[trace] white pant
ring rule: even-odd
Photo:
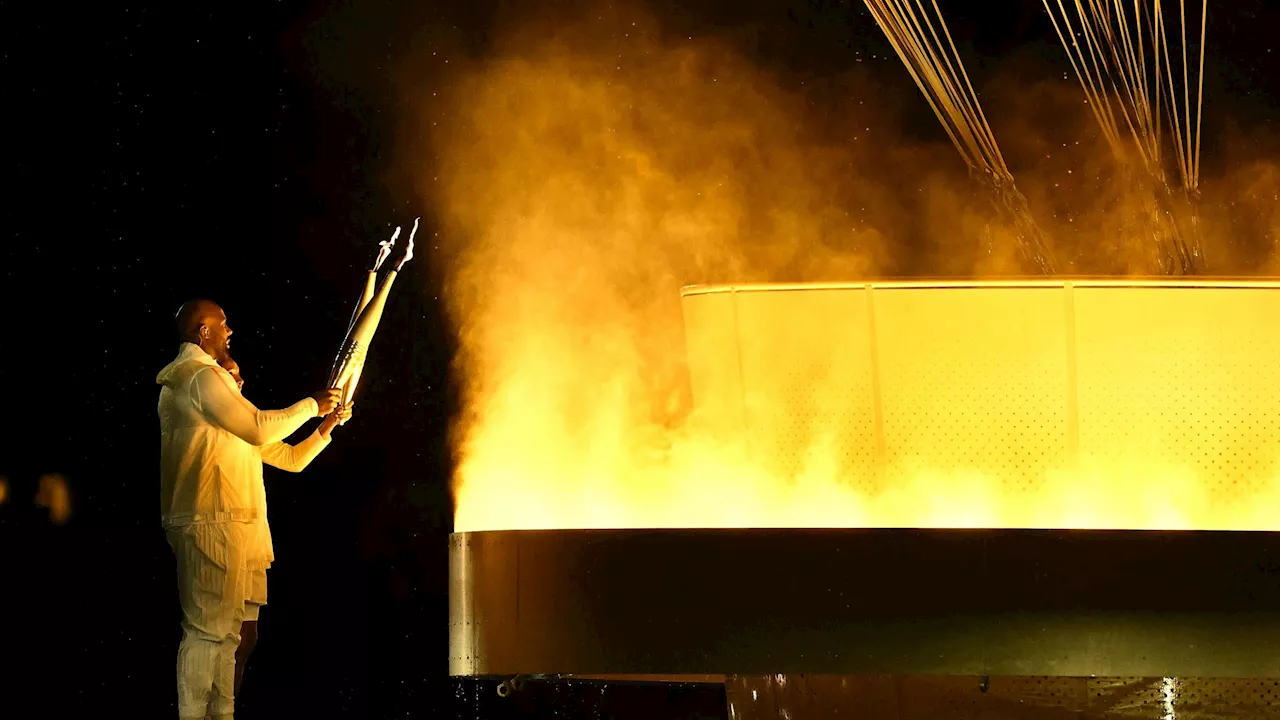
[[[180,718],[205,718],[207,712],[218,718],[233,718],[235,656],[240,640],[240,632],[250,594],[260,594],[252,599],[265,604],[265,570],[251,570],[246,563],[254,530],[251,523],[229,522],[170,528],[165,534],[176,556],[179,595],[183,617],[183,635],[177,658],[177,683]],[[262,574],[259,592],[255,593],[255,574]]]

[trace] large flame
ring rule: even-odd
[[[583,22],[499,32],[492,52],[441,93],[448,117],[431,108],[432,151],[422,181],[444,225],[436,255],[458,340],[463,409],[454,426],[456,530],[540,528],[845,526],[1141,528],[1280,528],[1280,485],[1268,479],[1244,505],[1225,510],[1204,500],[1210,490],[1191,468],[1132,458],[1046,470],[1032,493],[980,473],[902,463],[874,488],[843,473],[838,427],[810,433],[798,471],[773,472],[761,449],[719,432],[692,411],[678,288],[698,283],[855,278],[906,272],[994,274],[1011,269],[1016,247],[969,197],[970,186],[947,146],[904,140],[868,72],[787,86],[740,57],[727,42],[668,36],[644,18],[611,10]],[[1018,173],[1022,186],[1080,272],[1151,271],[1150,252],[1093,241],[1127,213],[1103,199],[1118,191],[1097,137],[1063,150],[1046,137],[1004,132],[1011,150],[1043,157],[1041,165]],[[1250,201],[1254,227],[1271,243],[1280,224],[1273,200],[1280,179],[1269,164],[1224,182],[1217,192]],[[1072,87],[1026,90],[1021,115],[1047,116],[1083,134],[1089,126]],[[1217,254],[1256,267],[1259,255],[1237,243],[1218,245]],[[901,70],[886,60],[877,71]]]

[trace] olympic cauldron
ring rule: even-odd
[[[890,490],[907,467],[982,476],[1004,487],[1008,497],[1034,500],[1047,476],[1110,467],[1108,507],[1063,508],[1057,525],[1032,512],[973,528],[900,527],[759,529],[500,531],[457,533],[451,539],[451,674],[456,675],[764,676],[777,673],[872,675],[1280,677],[1280,532],[1280,495],[1275,491],[1280,445],[1280,282],[1229,280],[1096,280],[1078,279],[686,287],[683,302],[691,387],[698,411],[756,452],[769,471],[789,478],[801,473],[816,442],[839,464],[839,473],[872,494]],[[1195,508],[1166,517],[1123,504],[1159,503],[1159,497],[1125,494],[1123,468],[1173,468],[1194,483]]]

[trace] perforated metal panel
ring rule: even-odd
[[[876,437],[873,405],[865,400],[873,395],[866,293],[861,290],[838,290],[825,293],[746,294],[736,298],[739,353],[743,381],[745,422],[754,459],[769,471],[788,477],[797,476],[819,463],[868,488],[876,465]]]
[[[750,447],[754,462],[784,483],[821,471],[872,500],[911,485],[919,496],[983,496],[979,524],[994,527],[1105,527],[1141,529],[1280,529],[1280,464],[1280,335],[1272,327],[1280,312],[1280,283],[1241,281],[1178,282],[1037,281],[1010,283],[892,283],[694,288],[684,291],[685,319],[695,404]],[[869,524],[931,524],[929,513],[881,514]]]
[[[1063,290],[1059,288],[976,288],[958,292],[931,292],[908,289],[876,291],[875,302],[887,461],[925,472],[977,472],[1014,486],[1038,485],[1049,469],[1063,465],[1068,451],[1068,375]]]
[[[1086,467],[1146,466],[1164,475],[1170,490],[1202,494],[1204,501],[1228,508],[1250,503],[1273,487],[1280,447],[1280,340],[1275,324],[1280,314],[1280,292],[1271,289],[1081,288],[1075,292],[1081,461]]]

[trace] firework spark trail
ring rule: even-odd
[[[1199,192],[1200,125],[1202,116],[1207,0],[1202,0],[1196,114],[1191,114],[1190,54],[1187,42],[1186,0],[1180,0],[1179,33],[1173,44],[1181,49],[1182,85],[1180,94],[1161,0],[1135,0],[1132,13],[1126,13],[1123,0],[1042,0],[1104,137],[1135,183],[1143,185],[1148,201],[1142,228],[1134,234],[1150,237],[1164,272],[1192,274],[1202,270],[1204,263],[1195,205]],[[1180,198],[1166,179],[1164,144],[1166,136],[1173,144],[1173,157],[1182,192]],[[1122,140],[1124,122],[1146,180],[1140,180],[1132,170],[1130,146]]]
[[[998,146],[936,1],[931,1],[935,18],[931,18],[921,0],[894,0],[865,0],[866,5],[904,64],[955,146],[975,176],[983,178],[992,193],[997,211],[1007,219],[1014,230],[1024,257],[1042,273],[1049,274],[1055,272],[1055,264],[1042,231],[1031,216],[1025,197],[1018,190]]]

